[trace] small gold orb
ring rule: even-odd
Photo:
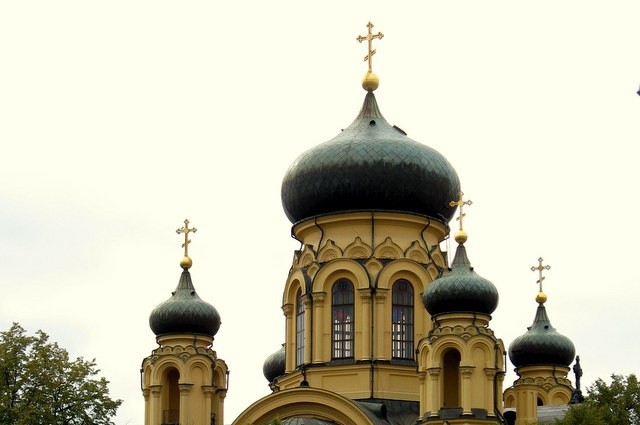
[[[181,259],[180,264],[181,268],[182,268],[185,270],[189,269],[192,265],[192,261],[190,257],[186,256],[185,256]]]
[[[362,81],[362,86],[365,90],[370,92],[374,91],[378,88],[379,84],[379,79],[377,75],[371,71],[368,71],[364,77]]]
[[[460,244],[464,244],[467,240],[468,235],[466,231],[462,230],[458,230],[455,235],[454,237],[456,242],[457,242]]]
[[[539,291],[536,297],[536,302],[538,302],[540,304],[544,304],[547,300],[547,295],[543,292],[541,291],[540,293]]]

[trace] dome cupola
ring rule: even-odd
[[[315,216],[354,211],[396,211],[425,216],[447,223],[451,218],[453,211],[447,207],[447,202],[458,194],[460,184],[457,173],[445,157],[435,150],[408,137],[403,130],[387,122],[380,111],[373,91],[378,87],[379,79],[371,70],[371,55],[375,52],[369,51],[369,69],[362,82],[363,88],[367,91],[362,108],[354,121],[336,137],[305,152],[296,159],[285,174],[281,188],[282,205],[288,218],[293,224]],[[358,37],[359,41],[382,38],[382,34],[371,35],[370,31],[368,37]]]
[[[277,351],[267,357],[264,362],[263,367],[263,373],[265,377],[269,382],[273,382],[277,378],[285,373],[285,344],[282,344],[282,347]]]
[[[540,277],[538,281],[540,289],[536,297],[538,305],[533,323],[524,334],[516,338],[511,344],[508,351],[511,362],[517,368],[525,366],[543,365],[556,366],[569,366],[575,358],[575,346],[569,338],[557,332],[550,321],[544,305],[548,297],[542,290],[542,270],[548,270],[549,266],[542,266],[542,258],[539,258],[539,265],[531,269],[540,271]]]
[[[156,336],[171,334],[200,334],[213,337],[219,329],[221,322],[220,316],[215,307],[201,299],[195,291],[189,271],[192,261],[188,255],[188,245],[190,241],[187,234],[198,230],[194,228],[188,228],[188,220],[185,220],[185,225],[182,229],[178,229],[178,233],[185,233],[185,254],[180,264],[183,269],[178,285],[170,298],[155,307],[150,314],[149,321],[151,329]]]
[[[461,218],[466,214],[461,213],[463,205],[470,205],[472,201],[462,201],[463,192],[458,193],[459,200],[448,202],[450,207],[459,206],[461,210],[460,215],[460,229],[455,236],[455,240],[459,243],[451,266],[442,276],[431,283],[423,295],[423,302],[428,312],[433,316],[446,313],[479,313],[489,315],[497,308],[499,297],[497,289],[493,283],[477,274],[472,267],[464,245],[467,239],[467,233],[463,230]]]

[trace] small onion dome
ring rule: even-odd
[[[460,186],[458,175],[447,159],[435,150],[411,139],[400,129],[389,124],[380,113],[374,94],[368,91],[360,113],[351,125],[334,138],[305,152],[296,159],[284,176],[281,188],[281,195],[283,207],[289,220],[294,223],[316,216],[349,211],[398,211],[426,216],[448,223],[456,210],[448,206],[450,201],[457,198]]]
[[[265,377],[269,382],[273,382],[277,378],[285,373],[285,344],[282,344],[282,346],[279,350],[268,356],[264,362],[263,367],[263,373]]]
[[[445,313],[463,312],[480,313],[489,315],[497,308],[499,297],[498,291],[492,282],[478,275],[471,266],[464,245],[460,244],[457,248],[451,268],[441,277],[432,282],[423,295],[423,302],[428,312],[433,316]]]
[[[201,334],[213,336],[218,332],[221,322],[220,315],[212,305],[204,301],[198,296],[192,283],[189,271],[185,269],[182,273],[177,287],[170,298],[154,308],[149,318],[150,327],[156,336],[180,333]]]
[[[527,332],[515,339],[511,344],[509,348],[509,356],[512,363],[515,367],[531,366],[538,365],[550,365],[569,366],[573,361],[575,357],[575,348],[571,340],[567,337],[558,333],[551,324],[543,303],[539,304],[533,324],[529,327]]]

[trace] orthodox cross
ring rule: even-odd
[[[185,251],[184,252],[184,256],[188,258],[188,245],[192,242],[189,238],[189,233],[194,233],[198,230],[195,227],[191,228],[188,227],[189,223],[189,219],[185,219],[184,222],[184,227],[177,229],[175,233],[180,234],[184,233],[184,237],[185,241],[182,245]]]
[[[539,291],[542,292],[542,283],[545,278],[542,274],[543,270],[549,270],[551,266],[542,264],[543,260],[541,257],[538,259],[539,265],[537,266],[533,266],[531,267],[531,271],[539,271],[539,278],[537,282],[539,286]]]
[[[465,205],[469,206],[473,203],[472,202],[471,200],[463,201],[463,196],[464,194],[461,190],[458,194],[460,198],[456,201],[452,201],[448,204],[452,207],[459,207],[460,209],[460,213],[456,220],[460,222],[460,230],[463,230],[463,217],[467,214],[463,213],[463,206]]]
[[[368,42],[368,54],[364,57],[364,61],[368,61],[368,69],[370,73],[372,70],[372,56],[376,53],[376,49],[372,49],[372,39],[382,39],[384,35],[380,32],[377,34],[372,34],[372,29],[374,25],[369,21],[367,25],[368,29],[368,34],[365,36],[359,36],[355,39],[360,43],[365,40],[369,41]]]

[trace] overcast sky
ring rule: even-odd
[[[290,226],[281,207],[280,185],[287,168],[300,153],[335,136],[356,117],[365,94],[359,83],[366,70],[365,45],[356,42],[370,19],[385,38],[375,45],[374,70],[382,80],[376,94],[383,115],[413,138],[440,151],[458,171],[465,196],[474,202],[466,211],[467,249],[475,270],[498,286],[501,301],[490,325],[507,346],[534,320],[537,274],[530,271],[541,255],[552,268],[546,273],[547,311],[556,330],[572,339],[582,360],[584,386],[615,373],[637,372],[640,275],[635,240],[640,237],[636,217],[640,205],[638,156],[640,99],[635,93],[640,82],[640,3],[636,1],[449,1],[359,2],[245,1],[241,2],[137,0],[0,1],[0,329],[5,330],[16,320],[32,333],[41,328],[75,356],[95,357],[114,397],[125,400],[115,420],[117,425],[143,425],[143,407],[139,371],[142,360],[157,345],[147,319],[154,306],[168,298],[180,279],[181,237],[174,232],[187,217],[198,230],[190,247],[193,281],[200,296],[218,309],[223,321],[213,347],[231,368],[230,386],[224,407],[228,424],[249,404],[270,392],[262,372],[263,360],[284,342],[284,317],[281,310],[282,291],[297,242],[290,237]],[[510,364],[505,387],[516,379]]]

